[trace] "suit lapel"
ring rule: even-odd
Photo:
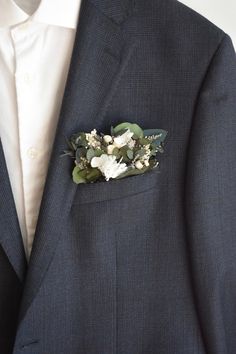
[[[71,175],[73,161],[67,157],[61,157],[63,150],[67,148],[65,138],[78,131],[88,131],[94,128],[101,130],[107,106],[113,94],[121,75],[130,59],[135,45],[133,40],[131,45],[123,36],[120,23],[128,16],[131,0],[84,0],[82,6],[68,76],[51,157],[38,220],[33,247],[30,260],[20,314],[21,321],[37,292],[53,258],[59,240],[62,234],[66,235],[68,215],[77,185],[73,183]]]
[[[22,237],[19,224],[14,201],[10,184],[10,182],[6,164],[2,144],[0,139],[0,206],[0,243],[10,262],[16,273],[21,281],[23,281],[26,269],[27,264],[23,244]]]

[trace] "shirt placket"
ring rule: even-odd
[[[40,184],[37,184],[35,180],[33,171],[37,168],[38,161],[40,157],[40,146],[39,146],[37,133],[34,128],[34,101],[35,99],[34,94],[35,74],[36,76],[34,57],[34,46],[36,45],[37,35],[34,31],[33,22],[27,21],[11,29],[15,52],[15,78],[16,94],[18,117],[19,146],[21,159],[22,168],[25,212],[25,216],[27,232],[27,242],[28,258],[32,247],[33,238],[35,231],[37,219],[36,209],[37,200],[36,195],[40,193]]]

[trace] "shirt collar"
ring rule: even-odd
[[[0,6],[1,10],[0,15],[0,27],[3,27],[15,25],[28,19],[32,21],[44,23],[53,25],[58,26],[66,27],[75,29],[77,27],[79,12],[81,4],[81,0],[41,0],[40,4],[34,13],[30,15],[25,12],[12,0],[0,0]]]

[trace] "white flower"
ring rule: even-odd
[[[121,135],[114,138],[114,145],[119,148],[121,148],[123,146],[127,145],[130,141],[134,133],[132,132],[131,132],[128,128],[127,131]]]
[[[116,157],[112,155],[103,154],[99,157],[93,157],[91,161],[91,166],[93,167],[97,167],[102,173],[105,177],[106,181],[107,181],[111,178],[115,178],[127,170],[127,166],[125,163],[121,163],[116,161]]]
[[[127,146],[131,149],[133,149],[135,147],[136,141],[137,140],[131,139],[127,144]]]

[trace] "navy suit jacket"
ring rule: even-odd
[[[173,0],[83,0],[68,77],[42,201],[30,262],[26,264],[22,241],[3,151],[0,144],[0,354],[236,354],[236,92],[236,59],[231,39],[226,33],[192,10]],[[168,131],[164,153],[159,156],[160,168],[147,173],[118,180],[77,185],[73,183],[71,173],[74,161],[60,155],[67,146],[65,138],[78,131],[89,131],[94,128],[103,132],[123,121],[135,122],[144,128],[160,128]]]

